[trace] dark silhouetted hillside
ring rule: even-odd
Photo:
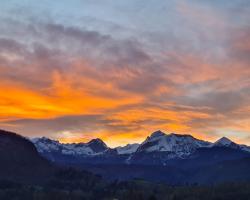
[[[0,130],[0,164],[1,162],[0,169],[0,179],[5,179],[19,181],[32,181],[38,182],[43,181],[49,177],[54,173],[55,169],[50,162],[41,156],[40,156],[35,147],[30,141],[21,136],[11,132]]]

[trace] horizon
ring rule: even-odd
[[[188,1],[134,0],[100,1],[92,0],[54,1],[46,0],[39,2],[32,0],[2,0],[0,6],[0,128],[19,133],[26,137],[46,137],[55,139],[65,143],[87,141],[93,138],[100,138],[110,146],[123,146],[129,143],[137,143],[143,141],[149,134],[158,129],[183,134],[188,133],[196,138],[208,141],[214,141],[224,136],[238,143],[250,145],[250,19],[250,3],[243,0],[228,1],[224,0],[214,1],[203,1],[192,0]]]

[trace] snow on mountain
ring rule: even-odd
[[[118,154],[131,154],[137,151],[137,150],[140,145],[141,144],[134,143],[136,144],[127,144],[126,146],[120,147],[116,147],[116,151],[117,149]]]
[[[99,139],[94,139],[87,143],[79,143],[63,144],[58,141],[53,140],[43,137],[41,138],[37,138],[31,139],[31,140],[37,148],[38,152],[43,153],[60,153],[64,155],[87,155],[91,156],[92,155],[96,155],[102,153],[108,149],[107,145],[101,140]]]
[[[235,144],[234,142],[233,142],[229,139],[225,137],[223,137],[221,138],[214,143],[213,146],[227,146],[228,147]]]
[[[214,146],[227,147],[235,149],[239,149],[245,151],[250,152],[250,147],[245,145],[241,145],[236,143],[225,137],[223,137],[221,138],[211,145]]]
[[[245,151],[250,152],[250,147],[246,145],[240,145],[241,150]]]
[[[81,143],[63,144],[58,141],[49,139],[44,137],[40,138],[31,139],[38,151],[42,154],[48,154],[73,156],[87,156],[106,155],[111,149],[113,153],[119,157],[119,155],[129,155],[127,161],[138,158],[138,156],[148,156],[148,153],[154,153],[164,154],[167,159],[178,158],[184,158],[192,154],[199,148],[227,147],[228,148],[238,149],[244,151],[250,152],[250,147],[244,145],[240,145],[235,143],[229,139],[225,137],[220,138],[217,142],[212,143],[197,139],[190,135],[181,135],[172,133],[170,134],[166,134],[161,131],[156,131],[151,134],[143,143],[139,144],[128,144],[122,147],[117,147],[113,149],[109,148],[101,139],[94,139],[86,143]]]
[[[87,143],[87,146],[92,149],[95,153],[98,153],[106,151],[108,148],[107,146],[101,139],[97,138],[98,139],[93,139]]]
[[[181,157],[193,153],[197,148],[202,147],[208,147],[211,143],[196,139],[190,135],[180,135],[172,133],[170,134],[166,134],[160,131],[153,132],[139,147],[137,151],[138,152],[170,152],[176,154],[177,157]]]
[[[48,139],[50,138],[43,137],[41,138],[35,138],[30,140],[34,143],[34,144],[36,147],[38,151],[38,152],[42,153],[44,152],[59,151],[60,147],[60,145],[59,141]]]

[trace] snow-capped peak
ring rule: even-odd
[[[230,146],[233,142],[229,139],[227,137],[223,137],[221,138],[214,143],[214,146]]]
[[[100,139],[94,139],[87,143],[77,143],[67,144],[63,144],[58,141],[53,140],[43,137],[41,138],[37,138],[31,139],[31,140],[37,148],[38,152],[43,153],[60,153],[66,155],[90,155],[88,156],[100,154],[108,149],[107,145]]]
[[[160,131],[157,131],[153,133],[152,132],[151,136],[146,139],[139,147],[137,151],[138,152],[166,152],[174,154],[177,157],[181,157],[185,155],[188,155],[192,153],[198,148],[202,147],[206,147],[211,144],[209,143],[195,138],[190,135],[180,135],[172,133],[170,134],[166,134]]]
[[[84,156],[82,157],[93,156],[105,155],[112,150],[116,154],[130,154],[128,161],[133,157],[146,153],[146,154],[151,153],[155,154],[156,153],[167,155],[169,159],[174,158],[185,158],[196,151],[199,148],[225,147],[250,152],[250,147],[244,145],[240,145],[235,143],[229,139],[225,137],[220,138],[219,140],[214,143],[204,141],[197,139],[190,135],[182,135],[173,133],[167,134],[159,130],[152,133],[151,135],[147,137],[145,141],[140,144],[129,144],[125,146],[119,147],[112,149],[107,146],[101,139],[94,139],[86,143],[81,143],[63,144],[58,141],[54,140],[45,137],[30,139],[34,144],[39,152],[43,154],[52,154],[56,156],[60,155],[73,156]]]
[[[236,143],[225,137],[223,137],[221,138],[215,142],[212,146],[217,147],[226,147],[236,149],[238,149],[249,152],[250,150],[250,148],[248,146],[244,145],[240,145]]]
[[[60,145],[59,141],[50,139],[45,137],[41,137],[43,138],[35,138],[31,139],[31,141],[36,147],[38,152],[42,153],[45,152],[55,151],[59,151],[60,147]]]

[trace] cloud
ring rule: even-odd
[[[65,21],[66,15],[62,18],[51,15],[44,17],[32,12],[26,15],[21,11],[20,19],[14,16],[0,16],[1,21],[0,46],[0,126],[30,136],[36,136],[45,135],[65,141],[74,141],[85,140],[95,137],[100,137],[113,146],[135,141],[141,141],[151,132],[157,129],[162,129],[170,132],[191,133],[200,138],[214,139],[224,131],[231,134],[233,130],[239,131],[241,136],[233,135],[241,139],[243,133],[249,133],[247,122],[250,118],[249,114],[250,86],[249,78],[250,74],[249,61],[249,26],[246,22],[250,19],[246,12],[247,8],[241,9],[242,5],[238,3],[231,3],[228,8],[224,8],[218,3],[211,3],[191,1],[187,3],[178,3],[174,1],[165,7],[170,12],[166,15],[161,10],[161,5],[145,5],[143,11],[136,13],[126,1],[124,10],[128,12],[129,23],[120,16],[113,20],[108,16],[100,19],[98,13],[92,13],[89,17],[94,20],[99,27],[90,24],[85,20],[86,24],[69,19]],[[160,13],[156,15],[151,13],[152,18],[136,27],[142,16],[152,9],[157,9]],[[241,11],[241,20],[232,18]],[[108,30],[107,23],[113,27]],[[101,25],[104,20],[106,25]],[[168,20],[163,22],[163,18]]]

